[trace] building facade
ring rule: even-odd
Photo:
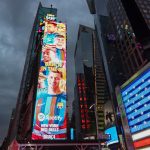
[[[76,140],[92,139],[96,139],[96,121],[94,107],[91,106],[95,104],[94,91],[94,84],[93,67],[93,44],[92,40],[93,36],[93,29],[87,27],[82,25],[80,25],[78,33],[78,37],[74,56],[75,60],[75,70],[76,74],[75,91],[75,103],[76,103],[75,107],[77,111],[75,112],[76,128],[76,137],[80,138]]]
[[[147,10],[148,5],[149,7],[149,2],[146,0],[142,1],[143,5],[139,5],[141,1],[133,1],[135,0],[129,1],[119,0],[111,1],[112,0],[108,1],[108,11],[113,22],[113,25],[116,31],[116,42],[119,54],[123,65],[124,73],[126,75],[126,79],[127,79],[140,69],[146,64],[147,64],[150,58],[148,51],[149,51],[149,41],[150,33],[148,19],[149,12]],[[145,4],[146,2],[147,6],[145,8]]]
[[[17,128],[18,126],[17,135],[17,140],[20,141],[27,141],[31,140],[32,128],[32,124],[34,112],[34,108],[36,95],[36,91],[38,83],[38,74],[39,70],[41,53],[42,46],[43,30],[44,26],[43,22],[45,17],[46,19],[46,15],[50,13],[56,16],[57,14],[57,9],[53,8],[47,8],[42,6],[40,2],[38,9],[34,23],[32,31],[30,36],[28,48],[26,58],[23,75],[19,93],[18,98],[17,106],[16,106],[18,110],[18,123]]]
[[[42,35],[42,30],[43,26],[42,19],[44,19],[45,16],[46,18],[47,13],[51,13],[52,14],[57,15],[57,9],[53,8],[49,8],[43,7],[40,2],[38,9],[29,40],[25,63],[22,78],[20,88],[18,96],[15,110],[13,112],[13,118],[11,118],[10,125],[7,139],[9,139],[7,146],[9,145],[13,146],[14,144],[12,143],[17,143],[16,140],[19,142],[26,142],[31,140],[32,126],[33,112],[35,101],[34,102],[35,97],[38,75],[39,64],[40,56],[40,52],[42,47],[41,42],[43,34]],[[13,147],[9,148],[13,150]]]
[[[121,0],[113,1],[109,0],[108,3],[108,11],[111,18],[115,30],[116,40],[117,49],[121,59],[123,68],[124,70],[125,79],[128,80],[131,76],[136,75],[138,71],[143,69],[145,66],[150,60],[150,49],[149,45],[150,41],[149,17],[149,13],[148,8],[150,5],[149,1],[145,0],[143,1],[135,0],[129,1]],[[128,112],[126,118],[124,118],[124,114],[125,113],[121,112],[121,117],[124,130],[124,136],[126,143],[126,148],[131,149],[138,148],[134,145],[135,141],[132,137],[133,132],[131,131],[130,122],[128,116]],[[125,125],[123,119],[127,119],[127,125]],[[126,110],[127,108],[125,104],[125,106],[121,105],[125,108],[120,108]],[[135,121],[132,122],[136,122],[136,118],[134,118]],[[137,142],[138,144],[138,139]]]
[[[108,84],[108,92],[110,96],[108,105],[106,105],[105,110],[106,114],[110,114],[106,112],[111,112],[111,116],[112,118],[110,119],[112,123],[108,126],[105,127],[105,131],[110,130],[111,130],[111,126],[113,128],[117,127],[117,136],[115,136],[119,138],[120,144],[116,139],[116,142],[108,141],[109,145],[106,145],[112,148],[122,148],[120,147],[125,148],[125,142],[123,138],[122,125],[121,119],[118,110],[118,104],[116,98],[115,92],[115,88],[118,84],[122,84],[126,81],[126,77],[124,73],[123,66],[120,56],[118,52],[119,51],[116,45],[116,36],[114,28],[111,19],[108,15],[108,13],[105,4],[103,11],[101,11],[97,8],[101,8],[100,1],[94,0],[87,0],[87,1],[89,8],[91,14],[93,14],[95,26],[96,34],[96,38],[98,42],[98,47],[101,57],[102,62],[104,67],[105,75],[106,80]],[[108,116],[110,115],[106,115],[104,116]]]
[[[99,49],[98,40],[97,42],[96,34],[95,30],[92,29],[88,27],[81,25],[80,25],[78,34],[78,38],[76,47],[75,52],[75,61],[76,75],[75,96],[75,101],[76,110],[76,117],[74,118],[81,118],[76,120],[78,126],[76,126],[76,134],[79,133],[77,132],[82,133],[82,139],[102,139],[103,141],[104,130],[108,127],[112,125],[114,120],[114,117],[112,113],[112,108],[110,102],[110,96],[108,91],[108,87],[107,83],[106,78],[104,67]],[[86,121],[86,114],[88,119]],[[109,114],[110,117],[108,117],[108,112]],[[86,131],[88,129],[89,133]],[[85,131],[84,129],[85,126]]]
[[[66,105],[67,101],[66,96],[66,26],[64,23],[57,21],[57,8],[49,8],[43,7],[40,2],[30,37],[29,42],[25,63],[21,84],[15,111],[13,113],[13,125],[12,122],[8,133],[14,135],[8,135],[12,138],[8,145],[14,141],[21,143],[28,143],[29,141],[38,140],[44,141],[45,140],[67,140],[67,109]]]

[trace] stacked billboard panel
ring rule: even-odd
[[[122,101],[124,106],[125,112],[127,118],[128,124],[133,142],[134,148],[150,147],[150,64],[148,64],[144,69],[136,74],[128,81],[121,87],[121,93]]]
[[[35,105],[32,134],[32,140],[61,140],[66,139],[67,136],[66,131],[67,126],[66,123],[66,25],[63,23],[56,22],[54,16],[50,15],[52,14],[47,14],[47,15],[44,21],[44,32],[42,42],[42,48],[41,52],[39,72],[37,89]]]

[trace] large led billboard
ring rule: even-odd
[[[66,119],[66,25],[63,23],[55,22],[57,21],[51,19],[51,15],[47,15],[47,16],[44,21],[45,26],[44,27],[44,32],[42,42],[42,48],[41,52],[39,72],[37,89],[34,113],[33,123],[32,136],[32,140],[62,140],[66,139],[67,136],[66,131],[67,126]]]
[[[147,142],[150,136],[150,64],[148,64],[144,69],[136,74],[130,79],[122,86],[121,87],[121,95],[123,104],[125,111],[126,116],[128,121],[128,124],[133,142],[135,148],[143,147],[144,146],[149,146],[150,148],[150,140],[147,144]],[[142,144],[143,142],[143,146]]]

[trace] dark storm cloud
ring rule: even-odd
[[[19,89],[21,78],[25,57],[27,47],[27,43],[29,35],[30,32],[29,27],[31,28],[32,24],[32,17],[28,17],[31,13],[27,10],[27,6],[30,6],[29,3],[24,2],[24,4],[21,3],[19,4],[20,1],[2,0],[0,2],[0,34],[0,89],[0,121],[0,144],[5,136],[6,136],[10,119],[11,111],[12,113],[12,108],[15,107],[16,103],[17,96]]]
[[[20,84],[22,76],[23,69],[28,43],[29,37],[32,27],[38,6],[40,0],[1,0],[0,3],[0,98],[0,145],[7,132],[11,113],[16,104],[17,95],[19,91]],[[69,105],[74,98],[74,77],[75,79],[74,72],[74,52],[78,29],[79,24],[83,24],[88,26],[93,27],[93,18],[90,14],[85,0],[42,0],[42,5],[48,7],[52,4],[54,5],[52,6],[58,8],[58,16],[59,20],[66,22],[68,31],[67,33],[68,37],[68,44],[67,55],[68,61],[67,68],[68,66],[67,74]]]

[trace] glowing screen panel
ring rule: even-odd
[[[105,130],[105,134],[108,134],[110,136],[110,140],[109,140],[105,143],[108,145],[114,144],[119,142],[119,141],[116,128],[114,125],[113,127],[111,127]]]
[[[63,23],[59,23],[55,21],[48,19],[49,18],[48,14],[44,22],[45,26],[44,27],[44,32],[43,36],[40,63],[40,64],[37,89],[35,106],[33,122],[32,136],[32,140],[62,140],[66,139],[67,136],[66,131],[67,126],[66,123],[66,25]]]
[[[133,141],[140,140],[146,137],[150,136],[150,95],[150,68],[149,68],[146,70],[126,86],[123,89],[122,87],[121,93],[126,114],[128,120],[128,124],[131,132]]]

